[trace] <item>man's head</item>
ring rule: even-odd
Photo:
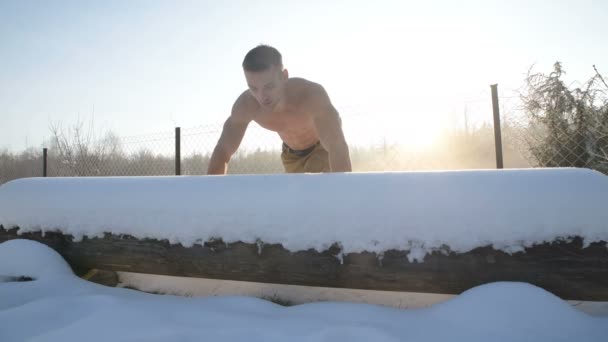
[[[288,74],[287,70],[283,68],[282,57],[278,50],[268,45],[259,45],[247,53],[242,64],[250,92],[256,99],[261,106],[271,110],[277,105],[284,95],[284,89],[288,78]]]

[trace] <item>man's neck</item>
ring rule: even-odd
[[[273,113],[277,113],[284,112],[287,110],[288,106],[288,102],[287,97],[286,90],[285,90],[281,98],[277,104],[275,105],[273,109],[268,111],[269,114]]]
[[[273,109],[272,112],[275,113],[279,112],[283,112],[286,110],[287,106],[287,100],[285,94]]]

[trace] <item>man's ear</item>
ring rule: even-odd
[[[287,69],[283,69],[282,73],[284,81],[285,79],[286,81],[289,77],[289,73]]]

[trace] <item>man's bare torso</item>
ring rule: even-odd
[[[278,133],[285,144],[291,148],[298,150],[306,149],[320,140],[314,124],[313,114],[308,111],[306,107],[306,101],[310,101],[309,92],[311,82],[300,78],[289,78],[287,85],[284,104],[279,105],[272,111],[266,110],[247,92],[242,95],[246,105],[246,110],[251,116],[250,118],[261,126],[267,129]]]

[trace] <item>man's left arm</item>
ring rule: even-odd
[[[352,169],[348,146],[345,140],[339,114],[331,102],[327,93],[321,85],[315,84],[312,87],[309,105],[314,122],[322,146],[328,151],[330,168],[330,172],[351,172]]]

